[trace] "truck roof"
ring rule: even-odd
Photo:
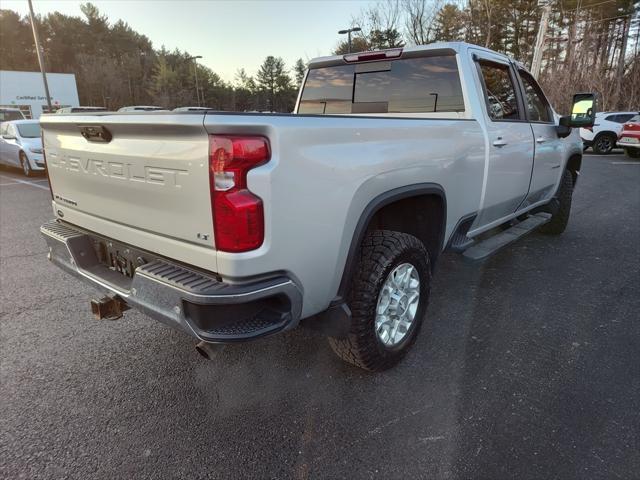
[[[470,47],[477,49],[486,51],[512,61],[514,60],[506,55],[481,46],[465,42],[436,42],[431,44],[406,47],[402,47],[402,54],[425,52],[433,50],[452,50],[456,53],[460,53]],[[340,64],[344,63],[344,55],[333,55],[314,58],[309,63],[309,68],[317,68],[321,66]],[[355,53],[367,53],[365,52],[352,52]]]

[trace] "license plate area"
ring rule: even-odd
[[[136,268],[153,260],[145,253],[114,241],[100,238],[92,237],[91,241],[99,263],[113,271],[129,278],[133,278]]]

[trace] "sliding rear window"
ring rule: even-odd
[[[436,56],[326,67],[310,70],[303,91],[298,111],[302,114],[399,113],[464,112],[464,103],[458,70],[455,56]]]

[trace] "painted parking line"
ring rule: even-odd
[[[11,181],[9,183],[5,183],[1,184],[0,185],[5,186],[19,184],[27,185],[49,191],[49,186],[40,185],[37,183],[29,181],[27,181],[15,178],[3,176],[0,175],[0,179],[1,178]]]
[[[637,162],[630,161],[626,162],[622,161],[624,162],[611,162],[612,165],[640,165],[640,162],[635,161]]]

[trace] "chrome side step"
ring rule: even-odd
[[[539,213],[529,217],[523,221],[496,235],[474,244],[462,253],[464,258],[473,261],[480,261],[492,255],[508,245],[531,232],[542,225],[550,221],[552,215],[548,213]]]

